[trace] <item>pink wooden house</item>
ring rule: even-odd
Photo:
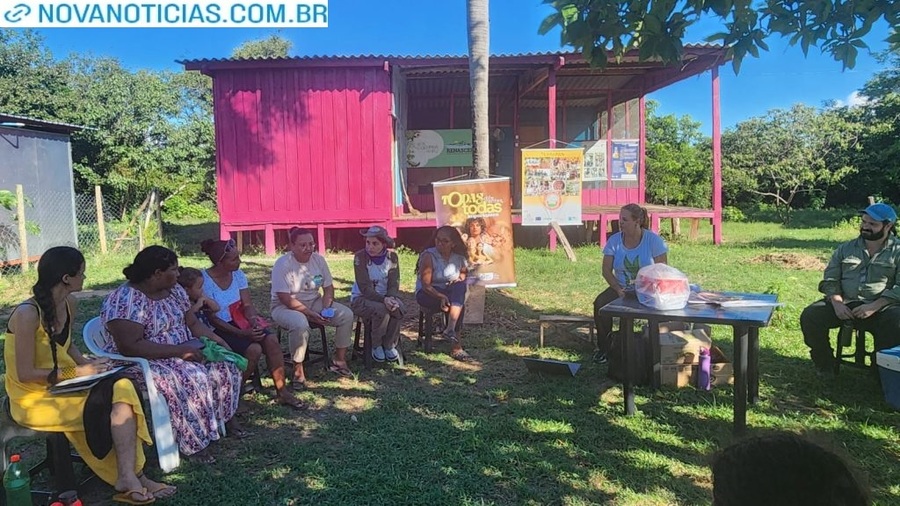
[[[461,56],[319,56],[278,59],[208,59],[179,62],[188,70],[199,70],[213,79],[218,197],[222,238],[246,231],[263,231],[266,254],[274,254],[287,229],[299,224],[316,230],[320,249],[326,248],[326,231],[334,241],[338,231],[379,224],[394,234],[435,226],[430,182],[467,173],[468,167],[407,168],[406,159],[406,130],[471,129],[467,57]],[[675,217],[711,219],[716,243],[721,240],[721,205],[718,67],[727,61],[724,48],[714,45],[686,45],[682,63],[675,65],[638,61],[636,53],[601,70],[592,68],[580,54],[564,53],[497,55],[490,60],[490,96],[492,143],[492,173],[512,177],[513,208],[520,207],[520,149],[532,146],[549,147],[588,142],[605,142],[609,148],[616,139],[640,139],[639,178],[630,181],[604,180],[584,183],[583,220],[598,222],[602,232],[626,202],[645,203],[644,144],[644,96],[678,81],[710,71],[714,154],[711,163],[714,193],[711,209],[649,206],[655,229],[662,218]],[[607,234],[599,233],[601,244]]]

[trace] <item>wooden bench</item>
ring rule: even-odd
[[[587,326],[589,330],[590,340],[593,344],[595,332],[595,324],[593,318],[584,316],[570,315],[539,315],[540,332],[539,343],[540,347],[544,346],[544,330],[551,325],[556,324],[565,326],[570,331],[582,327]]]

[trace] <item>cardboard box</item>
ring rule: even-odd
[[[711,364],[710,373],[710,381],[711,385],[716,386],[730,385],[734,383],[734,379],[733,364],[728,362],[721,363],[715,363]]]
[[[712,342],[707,332],[702,329],[696,329],[692,331],[672,331],[664,334],[660,333],[660,364],[696,364],[699,359],[699,349],[702,347],[711,348]]]
[[[664,386],[675,386],[679,388],[696,384],[699,365],[695,364],[664,364],[660,364],[660,384]],[[722,351],[717,347],[713,345],[710,352],[712,362],[710,368],[710,382],[712,386],[719,386],[734,384],[734,375],[733,364],[729,362]]]
[[[660,367],[660,384],[664,386],[675,386],[679,388],[687,386],[695,386],[699,366],[686,364],[662,364]],[[711,364],[710,373],[710,382],[712,386],[719,386],[730,385],[734,383],[733,366],[730,362]]]
[[[660,367],[660,384],[663,386],[675,386],[679,388],[692,385],[693,373],[693,366],[688,364],[662,364]]]

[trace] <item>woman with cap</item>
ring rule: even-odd
[[[228,343],[232,350],[248,358],[248,366],[242,379],[245,383],[256,370],[259,358],[264,353],[276,390],[276,399],[279,404],[295,409],[303,408],[303,404],[286,390],[286,380],[283,354],[277,337],[269,327],[268,322],[260,316],[253,303],[246,275],[240,268],[241,260],[234,240],[227,241],[207,239],[201,242],[201,250],[207,254],[212,266],[202,271],[202,292],[219,306],[219,311],[206,311],[209,322],[216,332]]]
[[[405,311],[399,293],[399,280],[400,276],[398,255],[393,251],[394,241],[383,227],[372,226],[359,232],[365,237],[365,247],[354,254],[354,267],[355,281],[351,293],[351,308],[356,316],[372,322],[373,328],[371,333],[373,341],[372,353],[374,360],[378,362],[398,360],[399,356],[396,346],[399,340],[400,323]]]

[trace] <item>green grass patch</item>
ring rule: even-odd
[[[621,386],[605,379],[605,367],[590,362],[592,346],[580,336],[548,330],[545,348],[539,350],[537,317],[541,312],[590,315],[593,298],[603,289],[600,252],[594,245],[576,248],[578,262],[568,262],[561,250],[516,249],[518,288],[487,291],[486,324],[466,328],[464,342],[477,361],[466,365],[449,359],[446,344],[438,341],[435,354],[424,354],[415,347],[415,314],[412,310],[403,330],[408,367],[377,367],[367,373],[355,362],[356,378],[338,379],[315,365],[309,370],[311,389],[299,395],[313,406],[305,413],[293,413],[270,403],[271,391],[249,397],[250,412],[244,423],[255,435],[242,441],[226,439],[215,444],[216,466],[184,465],[166,478],[179,486],[179,493],[166,504],[421,504],[425,505],[526,504],[704,505],[712,502],[708,456],[731,441],[733,395],[730,388],[637,390],[638,416],[624,418]],[[790,227],[764,222],[726,223],[723,246],[708,245],[711,230],[704,224],[699,241],[671,240],[670,262],[706,289],[777,293],[785,306],[777,311],[771,327],[761,330],[761,402],[748,412],[749,433],[783,429],[808,434],[851,458],[868,477],[878,504],[900,504],[900,415],[886,406],[873,376],[847,367],[837,379],[819,379],[809,361],[798,326],[799,311],[815,299],[822,266],[837,243],[855,236],[855,224],[840,215],[818,222],[798,214]],[[104,290],[117,286],[130,255],[89,258],[87,289]],[[259,308],[268,312],[269,274],[274,258],[246,255],[243,264]],[[528,374],[520,357],[535,356],[582,362],[583,366],[575,378]],[[198,254],[195,244],[215,227],[201,224],[178,230],[176,246],[184,251],[183,265],[204,266],[208,260]],[[350,253],[328,254],[340,298],[348,298],[353,277]],[[26,296],[34,275],[0,278],[0,296],[5,310]],[[412,304],[414,253],[401,251],[402,288]],[[112,490],[95,483],[86,492],[91,504],[106,504]],[[99,310],[100,298],[82,300],[79,327]],[[731,356],[730,328],[715,327],[712,338]]]

